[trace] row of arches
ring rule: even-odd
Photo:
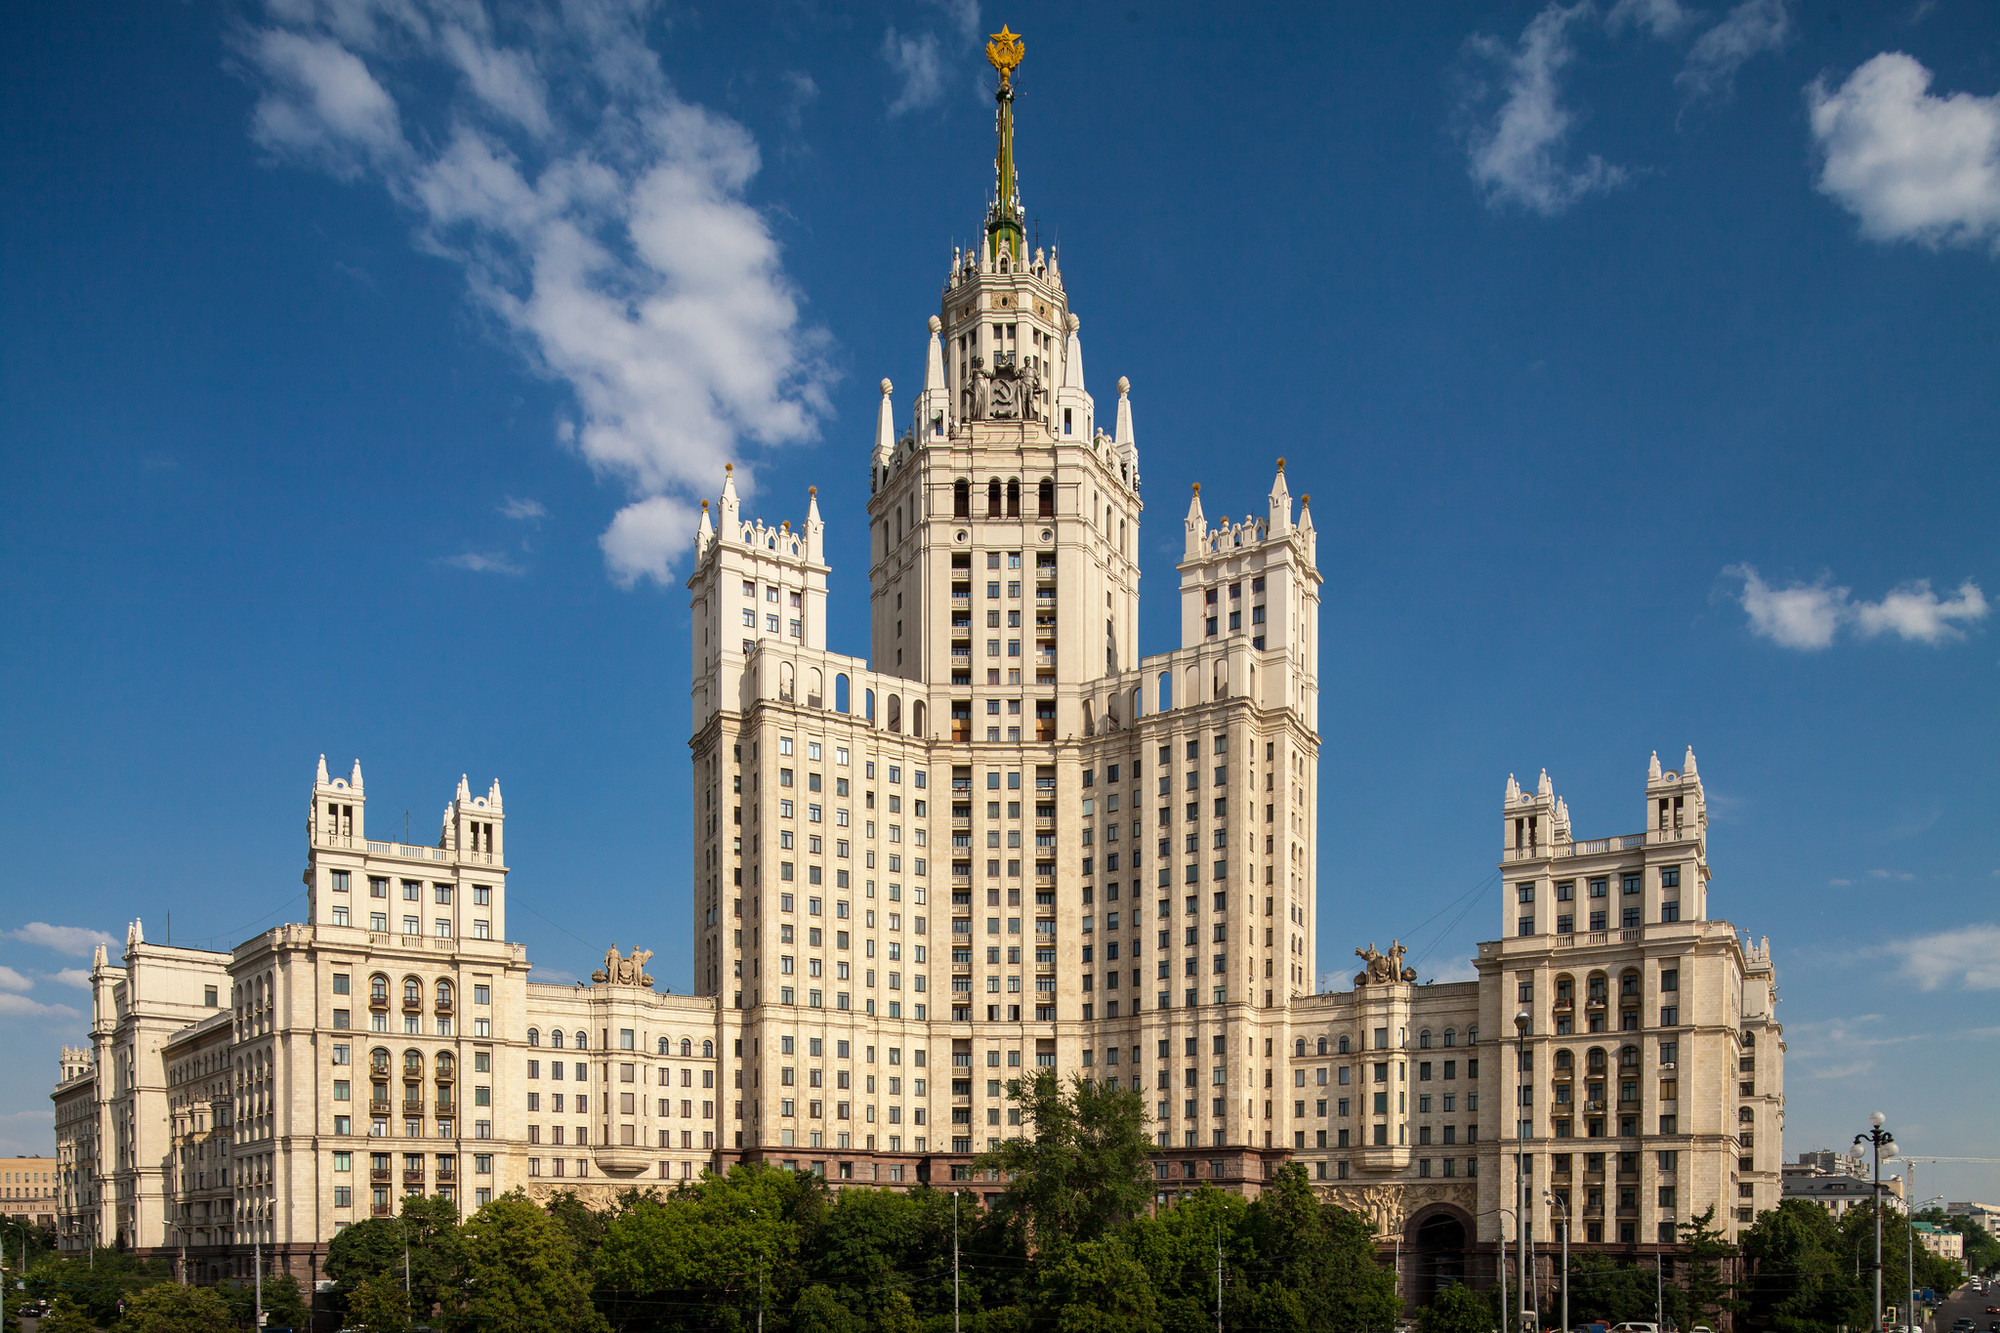
[[[406,976],[401,982],[402,1000],[405,1008],[419,1008],[424,1004],[425,984],[422,979],[415,976]],[[372,1005],[386,1006],[389,1001],[391,981],[386,974],[376,973],[369,978],[369,998]],[[436,1009],[447,1012],[453,1007],[454,989],[451,980],[440,978],[435,983],[434,999]]]
[[[681,1058],[692,1058],[694,1053],[694,1044],[691,1038],[683,1037],[678,1041],[678,1053]],[[672,1039],[666,1037],[659,1037],[657,1044],[657,1055],[665,1057],[674,1054]],[[700,1044],[700,1056],[705,1059],[713,1059],[713,1040],[704,1039]]]
[[[800,684],[803,679],[805,707],[818,709],[827,707],[826,674],[820,667],[807,667],[802,671],[789,661],[779,662],[778,697],[781,702],[796,703],[800,701]],[[853,711],[853,688],[849,676],[842,671],[832,676],[831,709],[837,713],[850,716]],[[899,694],[887,694],[884,721],[887,731],[900,734],[904,732],[906,719],[903,697]],[[927,706],[924,700],[912,700],[908,712],[909,734],[926,736]],[[861,716],[872,725],[877,719],[877,698],[874,689],[863,689]]]
[[[406,1080],[417,1081],[424,1077],[427,1059],[419,1048],[405,1048],[401,1058],[401,1073]],[[371,1078],[386,1079],[394,1072],[395,1060],[390,1048],[378,1046],[369,1052]],[[453,1052],[445,1050],[437,1053],[430,1063],[439,1081],[447,1082],[455,1079],[457,1061]]]
[[[1332,1054],[1349,1054],[1352,1048],[1350,1036],[1341,1035],[1335,1038],[1321,1036],[1316,1039],[1312,1053],[1321,1056]],[[1458,1034],[1456,1027],[1445,1027],[1439,1035],[1442,1048],[1451,1049],[1457,1046]],[[1418,1031],[1417,1044],[1419,1049],[1433,1049],[1434,1035],[1431,1029],[1423,1028]],[[1306,1038],[1295,1038],[1294,1053],[1297,1058],[1308,1055],[1308,1042]],[[1477,1025],[1472,1025],[1465,1032],[1465,1044],[1477,1045]]]
[[[1022,518],[1022,484],[1019,478],[1010,478],[1003,482],[999,477],[989,478],[985,488],[985,508],[982,518]],[[1045,477],[1038,482],[1036,493],[1036,518],[1051,518],[1055,516],[1055,479]],[[972,518],[972,481],[961,477],[953,486],[953,518]]]
[[[547,1033],[548,1045],[554,1049],[563,1049],[566,1044],[565,1033],[559,1029],[552,1029]],[[589,1048],[588,1033],[580,1029],[574,1032],[574,1049],[583,1050]],[[539,1047],[542,1043],[542,1034],[539,1028],[531,1027],[527,1031],[527,1044],[531,1047]]]

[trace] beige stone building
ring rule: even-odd
[[[1128,381],[1104,431],[1083,370],[1081,327],[1056,254],[1026,247],[1012,174],[1012,89],[1001,87],[999,181],[980,246],[951,260],[904,430],[886,380],[869,468],[870,658],[833,653],[825,523],[810,491],[798,526],[747,517],[732,473],[700,520],[690,590],[693,996],[656,993],[639,955],[609,954],[593,985],[542,986],[506,929],[505,817],[498,783],[477,798],[462,779],[431,846],[369,838],[361,773],[315,775],[308,824],[308,916],[220,954],[150,945],[133,925],[121,967],[96,959],[91,1049],[67,1053],[56,1095],[64,1238],[180,1251],[199,1275],[243,1272],[254,1246],[308,1278],[333,1234],[419,1190],[477,1204],[498,1190],[610,1192],[758,1159],[857,1183],[1001,1188],[974,1161],[1023,1127],[1009,1089],[1040,1070],[1116,1083],[1146,1097],[1160,1201],[1209,1183],[1254,1194],[1279,1163],[1301,1160],[1325,1196],[1374,1216],[1420,1299],[1442,1274],[1479,1274],[1522,1217],[1541,1248],[1566,1207],[1575,1244],[1644,1255],[1712,1204],[1727,1231],[1777,1200],[1783,1062],[1770,955],[1709,915],[1706,807],[1694,761],[1646,777],[1639,833],[1579,842],[1550,786],[1505,788],[1497,938],[1479,948],[1475,980],[1420,985],[1400,946],[1367,948],[1351,989],[1318,990],[1319,573],[1313,517],[1277,462],[1256,513],[1210,521],[1197,487],[1183,517],[1178,644],[1143,656],[1138,635],[1140,464]]]
[[[44,1156],[22,1156],[18,1157],[0,1157],[0,1215],[32,1225],[53,1226],[56,1219],[60,1174],[56,1159]]]

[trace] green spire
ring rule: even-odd
[[[998,140],[995,197],[987,215],[988,259],[995,262],[1004,247],[1018,264],[1024,260],[1025,237],[1014,162],[1011,74],[1024,57],[1022,40],[1003,25],[1001,32],[991,36],[986,51],[988,60],[1000,74],[999,86],[996,91]]]

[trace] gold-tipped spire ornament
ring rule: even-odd
[[[1004,23],[1001,33],[990,35],[986,48],[986,55],[990,63],[999,73],[1001,85],[1005,87],[1010,85],[1012,71],[1023,61],[1024,47],[1020,36],[1009,31]]]

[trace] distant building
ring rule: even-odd
[[[1785,1164],[1782,1174],[1782,1197],[1806,1199],[1823,1206],[1837,1219],[1850,1208],[1867,1201],[1873,1193],[1872,1165],[1860,1166],[1846,1153],[1828,1149],[1801,1152],[1796,1163]],[[1904,1211],[1903,1181],[1898,1177],[1885,1176],[1881,1183],[1886,1208],[1898,1212]]]
[[[57,1159],[41,1156],[0,1158],[0,1214],[34,1225],[53,1226],[55,1221],[59,1171]]]
[[[1912,1226],[1919,1243],[1936,1255],[1962,1264],[1964,1260],[1964,1237],[1957,1232],[1946,1230],[1927,1222],[1914,1222]]]
[[[1966,1218],[1975,1222],[1990,1233],[2000,1236],[2000,1205],[1992,1205],[1974,1202],[1951,1202],[1946,1205],[1946,1215],[1951,1218]]]

